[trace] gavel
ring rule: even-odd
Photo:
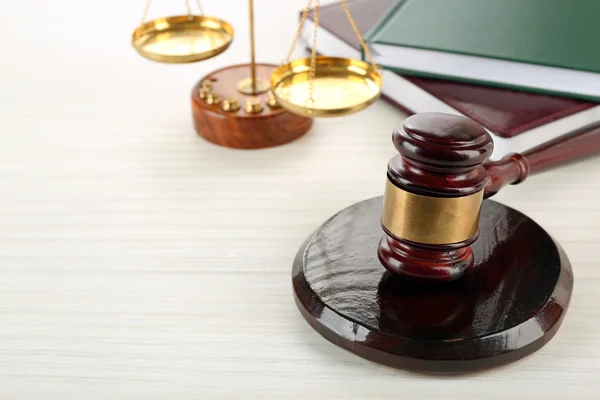
[[[474,257],[470,246],[479,236],[478,224],[482,200],[494,195],[506,185],[521,183],[529,176],[559,165],[595,154],[600,150],[600,121],[519,154],[509,154],[497,161],[488,161],[494,147],[492,138],[483,127],[471,119],[455,115],[439,113],[420,113],[409,117],[395,128],[392,137],[393,143],[398,152],[389,162],[381,219],[381,226],[386,234],[378,245],[378,257],[385,268],[392,273],[412,278],[433,281],[452,281],[458,279],[474,266]]]

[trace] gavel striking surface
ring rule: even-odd
[[[538,350],[554,336],[565,316],[573,288],[573,277],[570,263],[561,247],[538,224],[518,211],[491,200],[484,200],[479,223],[480,237],[471,245],[474,255],[474,267],[459,280],[441,283],[421,282],[388,273],[377,258],[377,245],[385,234],[380,225],[382,198],[378,197],[352,205],[330,218],[307,239],[296,256],[293,268],[293,287],[297,305],[304,317],[314,329],[331,342],[362,357],[391,366],[426,372],[462,372],[492,367],[514,361]]]

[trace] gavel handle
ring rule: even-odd
[[[497,193],[502,187],[512,184],[517,184],[523,181],[530,175],[538,173],[557,166],[580,160],[600,152],[600,121],[599,121],[573,131],[565,135],[537,146],[520,154],[516,153],[508,154],[498,161],[488,161],[484,165],[488,173],[489,180],[484,192],[484,198],[490,197]]]

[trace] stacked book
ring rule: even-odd
[[[600,2],[593,0],[579,0],[577,8],[561,0],[408,0],[347,0],[348,5],[356,23],[377,64],[384,67],[382,97],[406,113],[443,112],[467,116],[484,126],[493,137],[495,144],[493,159],[510,152],[520,152],[600,120],[600,54],[596,39],[600,37],[600,26],[596,20],[600,12]],[[322,55],[360,59],[366,59],[341,4],[336,2],[321,8],[317,36],[317,52]],[[314,27],[312,23],[306,23],[302,33],[307,48],[311,49]]]

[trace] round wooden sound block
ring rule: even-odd
[[[309,237],[297,254],[293,268],[293,285],[296,302],[303,316],[316,331],[335,344],[365,358],[391,366],[425,372],[462,372],[492,367],[519,359],[538,350],[555,335],[566,313],[573,287],[573,277],[570,263],[561,247],[538,224],[518,211],[491,200],[483,200],[479,225],[480,235],[472,245],[475,260],[473,268],[457,281],[445,283],[415,281],[387,272],[377,257],[378,243],[386,236],[381,228],[382,198],[378,197],[355,204],[333,216]]]
[[[199,135],[209,141],[221,146],[244,149],[256,149],[277,146],[293,141],[306,133],[312,125],[312,119],[294,114],[281,107],[270,93],[270,78],[272,71],[278,66],[269,64],[256,64],[256,75],[257,79],[256,92],[252,92],[250,64],[242,64],[219,69],[202,78],[194,87],[192,93],[192,106],[194,127]]]

